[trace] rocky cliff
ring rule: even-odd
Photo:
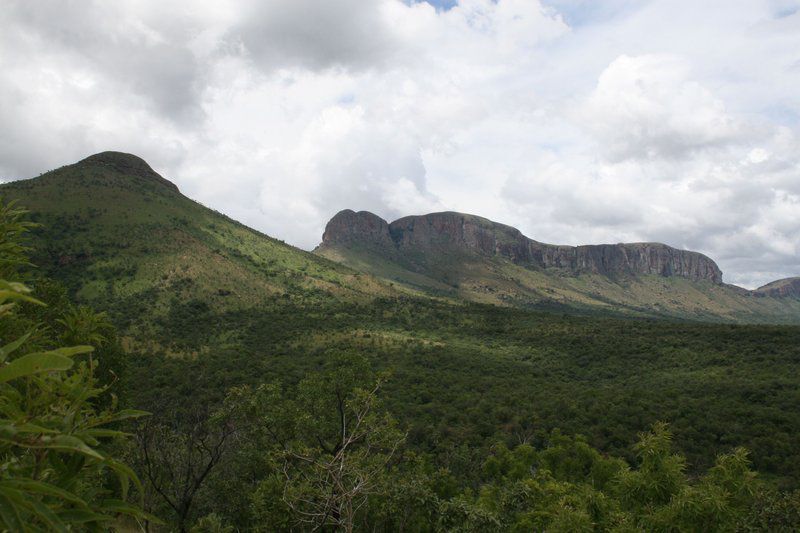
[[[693,280],[706,280],[716,284],[722,283],[722,273],[713,261],[700,253],[676,249],[660,243],[644,243],[573,246],[558,246],[541,243],[526,237],[517,229],[476,216],[452,212],[435,213],[426,215],[404,217],[390,224],[372,213],[346,210],[337,214],[327,225],[321,247],[352,246],[399,253],[400,257],[408,256],[421,257],[431,253],[456,252],[501,257],[520,265],[542,268],[559,268],[575,273],[588,272],[612,276],[622,274],[652,274],[664,276],[677,276]]]
[[[781,298],[785,298],[789,297],[800,298],[800,277],[795,277],[774,281],[759,288],[754,291],[757,295]]]
[[[339,212],[327,223],[322,239],[324,245],[341,244],[355,245],[362,244],[371,247],[382,247],[393,248],[394,244],[391,238],[388,224],[385,220],[370,212],[365,211],[355,212],[348,209]]]

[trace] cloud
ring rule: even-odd
[[[604,155],[614,162],[632,158],[665,158],[676,159],[688,157],[695,151],[727,146],[741,140],[744,134],[744,127],[728,114],[722,101],[700,84],[690,78],[688,65],[678,57],[653,55],[631,57],[624,55],[615,59],[600,75],[596,88],[584,104],[580,121],[587,126],[599,141]]]
[[[201,31],[191,31],[192,26],[211,23],[202,9],[184,10],[157,2],[88,2],[80,9],[67,0],[54,0],[42,2],[28,2],[11,0],[6,16],[12,32],[3,41],[24,62],[36,58],[38,69],[50,67],[52,72],[67,72],[83,78],[85,84],[104,90],[138,97],[157,114],[177,120],[196,120],[198,116],[197,102],[203,85],[201,60],[192,49],[193,41]]]
[[[109,148],[140,154],[191,197],[270,234],[306,248],[316,246],[328,217],[342,208],[369,209],[386,218],[443,209],[471,212],[515,226],[536,240],[566,244],[658,240],[703,252],[718,260],[727,280],[754,287],[773,278],[800,274],[800,109],[796,2],[736,0],[720,5],[686,0],[616,0],[604,3],[570,0],[461,0],[457,2],[418,2],[395,0],[226,0],[26,1],[10,0],[0,11],[0,123],[11,126],[0,129],[0,178],[27,177]]]
[[[341,0],[334,2],[320,2],[316,0],[275,0],[268,2],[253,1],[242,6],[241,19],[229,32],[226,38],[234,44],[240,43],[244,50],[256,63],[259,67],[267,71],[282,67],[303,67],[315,70],[335,67],[352,68],[366,68],[384,63],[396,50],[398,43],[394,34],[393,24],[388,12],[392,3],[385,0]]]

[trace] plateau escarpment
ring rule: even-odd
[[[422,260],[428,255],[449,252],[503,258],[521,266],[546,269],[557,268],[576,274],[590,273],[608,276],[629,275],[646,275],[675,276],[695,281],[705,280],[717,284],[722,284],[722,273],[714,261],[700,253],[678,249],[659,243],[608,244],[576,246],[562,246],[546,244],[530,239],[514,228],[472,215],[450,212],[404,217],[390,224],[374,214],[363,211],[357,213],[347,210],[339,213],[329,222],[324,233],[321,248],[336,246],[356,246],[390,253],[397,252],[400,257]]]
[[[784,298],[789,297],[800,298],[800,277],[792,277],[771,282],[759,288],[754,291],[757,295]]]
[[[389,223],[371,212],[345,210],[330,219],[316,253],[419,292],[486,303],[524,307],[539,306],[550,309],[554,306],[709,320],[800,323],[800,282],[795,278],[774,283],[753,291],[723,283],[721,270],[713,260],[700,253],[651,242],[567,246],[547,244],[528,238],[515,228],[473,215],[451,212],[404,217]]]

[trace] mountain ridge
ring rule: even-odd
[[[762,295],[776,297],[796,297],[800,298],[800,277],[791,277],[773,281],[762,286],[752,291],[758,295]]]
[[[118,173],[136,177],[146,180],[154,181],[179,193],[179,188],[171,181],[165,178],[153,170],[147,162],[141,158],[133,154],[123,152],[111,151],[105,151],[90,156],[74,164],[77,165],[94,165],[105,166]]]
[[[343,210],[335,215],[326,227],[321,247],[333,244],[358,242],[387,249],[393,245],[399,251],[434,245],[462,246],[484,255],[499,255],[516,263],[545,268],[562,268],[578,273],[584,271],[606,275],[621,274],[654,274],[666,276],[676,275],[693,280],[707,280],[717,284],[722,284],[722,272],[713,260],[701,253],[672,247],[662,243],[648,242],[605,244],[594,244],[574,246],[546,244],[523,235],[518,229],[474,215],[449,211],[403,217],[390,223],[368,211]]]
[[[330,220],[315,253],[393,282],[434,294],[488,303],[526,307],[561,304],[650,315],[708,320],[800,322],[800,294],[788,283],[755,291],[723,283],[721,270],[712,259],[701,253],[650,242],[571,246],[546,244],[526,237],[518,229],[478,216],[454,212],[444,212],[402,217],[390,223],[369,211],[342,210]]]
[[[481,217],[451,212],[401,218],[391,223],[369,212],[340,211],[327,225],[322,244],[311,253],[292,247],[194,202],[137,156],[120,152],[102,152],[34,178],[0,185],[0,195],[20,201],[49,232],[37,231],[37,265],[66,284],[80,300],[126,315],[125,307],[152,298],[156,316],[180,313],[174,301],[200,302],[218,310],[233,310],[272,303],[277,297],[305,303],[327,298],[353,302],[388,296],[411,295],[516,307],[622,313],[640,316],[742,322],[800,323],[800,297],[791,281],[784,280],[755,291],[723,284],[718,266],[704,255],[653,243],[570,246],[548,245],[525,237],[519,230]]]

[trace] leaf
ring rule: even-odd
[[[141,493],[142,489],[142,486],[140,481],[134,471],[126,465],[113,459],[107,459],[106,464],[117,474],[121,487],[121,492],[123,499],[127,498],[130,482],[132,479],[136,487]]]
[[[11,282],[4,280],[0,280],[0,289],[10,291],[16,293],[26,294],[31,292],[31,289],[23,284],[18,282]]]
[[[66,357],[71,357],[77,355],[94,351],[94,347],[86,345],[81,346],[65,347],[52,350],[44,353],[49,354],[54,354]]]
[[[151,413],[145,411],[130,409],[124,409],[112,414],[99,418],[93,423],[88,426],[90,427],[103,425],[128,419],[139,418],[145,416],[150,416]]]
[[[48,428],[31,423],[27,423],[25,424],[17,425],[15,430],[19,433],[51,434],[58,433],[57,429]]]
[[[18,339],[0,348],[0,363],[4,362],[7,357],[17,349],[31,336],[32,332],[29,332]]]
[[[99,514],[87,509],[68,509],[58,513],[59,518],[68,523],[73,524],[82,524],[94,522],[98,522],[111,520],[114,517]]]
[[[32,498],[26,498],[26,504],[33,513],[36,516],[53,530],[66,533],[68,531],[65,525],[61,520],[48,506],[37,500]]]
[[[81,437],[84,435],[93,438],[116,438],[121,437],[130,436],[130,434],[118,430],[102,429],[89,429],[84,431],[80,432]]]
[[[48,483],[38,481],[22,479],[18,480],[14,479],[0,481],[0,487],[5,487],[26,492],[41,494],[56,497],[84,507],[86,507],[86,503],[78,496]]]
[[[53,437],[45,436],[37,443],[25,445],[32,448],[41,448],[76,452],[101,460],[105,459],[102,455],[88,446],[81,440],[73,436],[65,435],[60,435]]]
[[[46,305],[38,300],[20,292],[14,290],[0,289],[0,302],[4,302],[10,300],[14,300],[23,301],[31,303],[38,305]]]
[[[8,531],[19,531],[21,532],[26,530],[23,523],[17,507],[12,499],[7,496],[1,489],[0,491],[0,519],[2,519],[2,524],[6,527]]]
[[[70,368],[73,364],[72,360],[67,357],[51,353],[33,353],[21,357],[0,368],[0,384],[15,379],[44,372],[53,371],[66,370]]]
[[[128,409],[124,409],[119,411],[113,416],[111,420],[116,421],[132,418],[136,418],[144,416],[150,416],[151,413],[141,410]]]

